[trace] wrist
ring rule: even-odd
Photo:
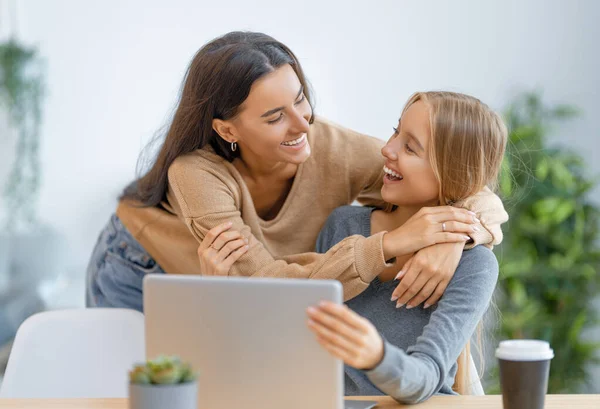
[[[379,334],[379,343],[376,354],[375,355],[371,365],[369,365],[367,369],[366,367],[364,370],[368,371],[372,370],[376,368],[380,365],[384,358],[385,354],[385,345],[382,337]]]
[[[392,234],[387,232],[383,235],[382,246],[383,252],[386,262],[390,262],[398,255],[397,250],[394,245],[394,240]]]

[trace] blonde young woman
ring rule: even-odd
[[[454,276],[439,303],[434,307],[413,308],[406,306],[409,296],[397,297],[396,284],[404,274],[396,274],[412,254],[397,257],[394,267],[387,267],[370,285],[368,289],[342,306],[326,303],[308,309],[308,324],[323,347],[346,364],[345,381],[346,395],[369,395],[386,394],[403,403],[418,403],[435,394],[465,393],[469,386],[468,359],[469,341],[488,306],[497,280],[498,268],[496,258],[488,247],[479,246],[464,252]],[[367,207],[345,206],[333,212],[320,234],[317,245],[318,251],[324,252],[348,236],[358,234],[368,236],[411,224],[420,217],[436,218],[440,205],[460,201],[487,186],[494,186],[501,164],[507,140],[506,128],[499,116],[478,100],[467,95],[445,92],[414,93],[404,108],[398,127],[383,149],[385,177],[381,193],[384,200],[394,205],[394,210],[388,212]],[[457,230],[456,222],[442,222],[440,228],[443,232]],[[435,234],[435,229],[422,231],[423,236]]]
[[[377,395],[386,394],[403,403],[418,403],[435,394],[468,393],[477,374],[469,371],[469,341],[489,304],[498,276],[498,262],[488,246],[479,246],[463,252],[456,271],[439,303],[416,308],[415,295],[398,289],[399,282],[410,288],[413,278],[406,276],[413,252],[405,243],[394,263],[379,273],[366,290],[350,300],[343,306],[327,303],[308,309],[308,324],[324,348],[345,362],[345,395]],[[348,238],[357,235],[368,237],[388,231],[400,231],[399,240],[409,244],[422,243],[443,232],[465,230],[461,222],[444,221],[444,205],[460,202],[487,186],[494,187],[505,150],[507,131],[500,117],[478,100],[467,95],[445,92],[415,93],[406,104],[395,132],[382,150],[385,176],[381,193],[384,200],[393,206],[387,211],[365,206],[344,206],[335,210],[328,219],[317,239],[317,252],[324,253]],[[429,226],[414,233],[414,228],[423,218],[432,221]],[[223,263],[214,261],[207,264],[207,270],[215,274]],[[435,283],[424,282],[425,292],[431,292]]]

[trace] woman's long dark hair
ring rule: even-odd
[[[179,102],[167,132],[166,137],[150,169],[124,190],[121,199],[132,199],[147,207],[156,206],[166,199],[168,184],[167,176],[169,167],[180,156],[210,145],[218,155],[231,162],[239,155],[239,150],[231,151],[229,143],[222,139],[212,128],[213,118],[228,120],[236,116],[240,106],[246,99],[254,82],[279,67],[288,64],[293,68],[305,90],[305,95],[312,107],[310,90],[302,69],[297,59],[290,49],[280,42],[265,34],[252,32],[231,32],[206,44],[197,52],[188,68],[184,79]]]

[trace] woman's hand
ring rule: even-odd
[[[386,260],[402,255],[413,253],[426,247],[441,243],[465,243],[470,239],[469,234],[479,230],[479,221],[473,212],[464,209],[447,206],[421,208],[418,212],[406,221],[403,225],[384,235],[383,242],[384,253]]]
[[[308,326],[316,335],[318,342],[333,356],[342,360],[347,364],[358,369],[373,369],[380,363],[384,355],[384,345],[381,336],[371,322],[357,314],[344,305],[340,305],[330,302],[321,302],[318,307],[309,307],[307,313],[309,318]]]
[[[424,309],[438,302],[455,272],[461,258],[464,247],[464,243],[444,243],[422,249],[407,261],[395,279],[401,280],[392,295],[392,301],[396,301],[397,309],[405,305],[407,309],[415,307],[425,301]]]
[[[248,249],[248,240],[236,231],[229,231],[232,225],[231,222],[227,222],[211,229],[207,234],[198,249],[198,253],[201,269],[203,275],[223,276],[227,276],[230,268]]]

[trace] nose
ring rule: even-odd
[[[391,140],[390,142],[386,143],[381,150],[381,152],[383,156],[391,161],[395,161],[398,160],[398,156],[397,151]]]
[[[309,122],[311,115],[310,110],[294,110],[292,117],[292,122],[291,131],[294,133],[301,134],[308,133],[309,129]]]

